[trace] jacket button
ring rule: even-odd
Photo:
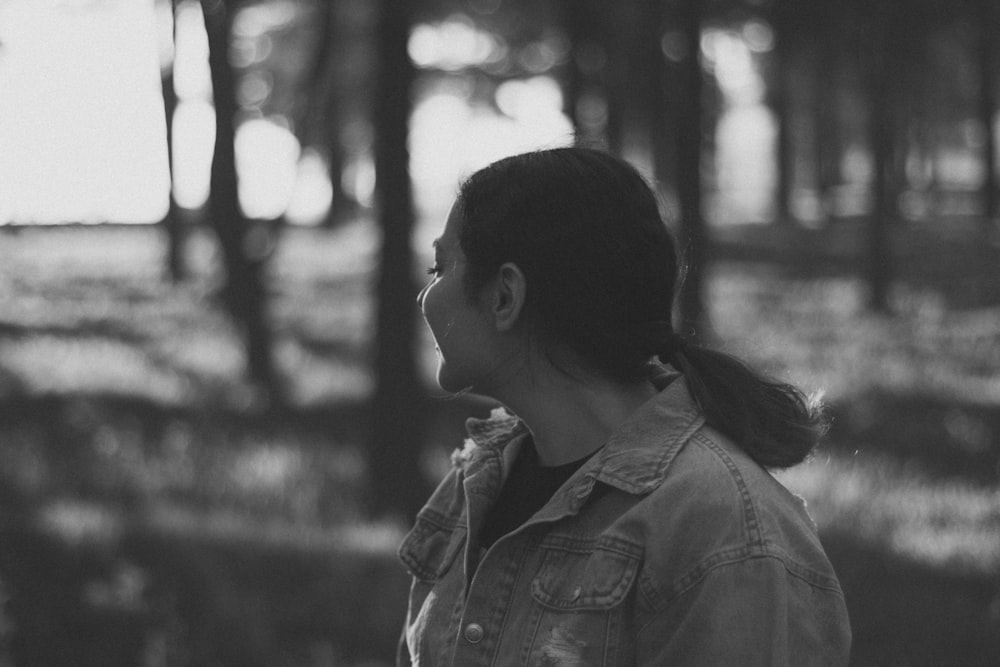
[[[469,643],[476,644],[482,640],[484,636],[484,630],[482,626],[476,623],[470,623],[465,628],[463,633],[465,638]]]

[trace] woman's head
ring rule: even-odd
[[[823,433],[826,423],[820,404],[793,386],[764,377],[730,355],[696,345],[687,345],[672,330],[671,313],[679,275],[674,243],[659,214],[655,195],[635,169],[615,157],[590,149],[564,148],[525,154],[503,159],[474,174],[464,183],[438,245],[434,279],[421,294],[422,308],[440,349],[439,381],[444,389],[489,389],[508,370],[511,347],[527,340],[557,368],[572,373],[583,371],[626,383],[643,380],[647,362],[655,355],[675,366],[686,378],[688,388],[710,424],[732,438],[763,466],[784,467],[802,461]]]
[[[465,262],[464,282],[469,295],[476,295],[507,262],[524,272],[526,295],[521,317],[524,329],[562,367],[568,362],[624,382],[639,379],[648,360],[662,351],[671,334],[670,321],[678,270],[674,244],[660,216],[655,196],[638,172],[624,161],[593,149],[562,148],[519,155],[500,160],[472,175],[463,185],[454,210],[459,219],[457,237]]]

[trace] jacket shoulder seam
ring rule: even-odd
[[[765,542],[757,508],[745,479],[732,457],[720,444],[706,434],[702,428],[692,435],[692,440],[702,445],[712,452],[726,467],[737,489],[742,505],[744,525],[751,546],[763,546]]]
[[[804,582],[814,588],[827,591],[843,597],[843,590],[836,581],[771,550],[750,548],[744,546],[718,552],[708,557],[661,592],[654,588],[648,577],[640,575],[640,591],[648,607],[655,613],[663,610],[692,590],[712,572],[730,566],[737,565],[753,560],[768,558],[777,560],[788,574]]]

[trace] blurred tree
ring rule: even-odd
[[[600,61],[603,55],[603,50],[597,41],[594,9],[590,0],[561,0],[558,4],[562,24],[566,32],[569,48],[564,85],[564,113],[572,123],[576,143],[583,145],[598,145],[602,140],[597,131],[597,124],[591,116],[595,116],[592,106],[588,114],[588,105],[596,104],[598,87],[594,79],[595,72],[600,70]]]
[[[709,336],[710,327],[704,303],[704,278],[709,254],[707,245],[709,241],[702,210],[702,178],[701,174],[703,119],[702,108],[703,72],[699,56],[702,21],[702,0],[678,0],[675,10],[683,46],[683,54],[677,62],[678,86],[678,103],[676,107],[676,183],[680,213],[680,223],[682,250],[686,271],[679,304],[680,332],[695,339]]]
[[[532,18],[554,21],[566,36],[568,54],[562,76],[564,112],[574,126],[576,144],[604,148],[619,155],[623,147],[628,85],[628,64],[627,41],[623,39],[620,27],[623,17],[629,14],[631,5],[613,6],[594,0],[558,0],[550,3],[555,11],[550,15],[536,9],[532,13]]]
[[[183,281],[187,276],[187,268],[184,261],[184,240],[185,233],[182,215],[174,195],[173,184],[174,165],[173,160],[173,119],[178,100],[174,85],[174,66],[176,53],[169,66],[162,71],[162,87],[165,111],[168,166],[171,177],[168,211],[161,222],[167,238],[166,272],[174,284]],[[173,45],[176,49],[176,30],[177,0],[168,0]]]
[[[638,23],[637,27],[640,31],[638,67],[640,71],[638,86],[641,93],[651,148],[654,178],[659,189],[673,182],[676,174],[675,153],[671,141],[674,135],[670,131],[670,109],[668,103],[668,88],[672,82],[663,47],[663,40],[665,36],[666,6],[662,0],[643,0],[637,15]]]
[[[262,223],[254,224],[245,217],[239,203],[235,151],[235,125],[238,108],[235,93],[235,77],[229,59],[230,37],[235,8],[222,0],[201,0],[209,46],[209,62],[216,119],[214,153],[211,168],[209,209],[210,223],[219,240],[225,272],[223,295],[227,308],[240,329],[246,346],[248,374],[256,389],[263,392],[265,403],[281,400],[272,354],[272,336],[267,320],[266,298],[263,275],[267,260],[273,250],[272,232]]]
[[[794,0],[750,2],[762,9],[753,8],[752,15],[761,18],[770,25],[773,35],[773,44],[766,61],[766,99],[775,119],[775,165],[774,218],[780,224],[794,224],[799,214],[793,205],[796,186],[802,177],[799,168],[805,155],[811,159],[813,170],[813,184],[819,203],[824,204],[831,188],[839,181],[840,136],[837,124],[837,102],[844,89],[837,77],[839,63],[838,52],[850,42],[843,26],[849,19],[850,7],[830,0],[801,3]],[[802,146],[805,136],[811,136],[811,147]],[[800,129],[808,125],[812,132],[808,135]],[[808,113],[811,123],[804,122]]]
[[[821,2],[815,10],[813,19],[816,26],[816,53],[813,59],[812,84],[812,126],[814,173],[814,185],[822,217],[828,217],[832,210],[831,192],[841,181],[840,165],[842,150],[841,133],[838,121],[838,104],[842,90],[838,44],[842,39],[842,9],[834,6],[829,2]]]
[[[911,158],[915,158],[920,152],[918,140],[921,136],[923,90],[928,84],[926,72],[931,71],[927,46],[936,23],[925,2],[907,4],[905,8],[900,6],[890,7],[886,57],[891,88],[883,92],[889,101],[889,121],[893,135],[890,146],[892,177],[889,182],[892,218],[898,222],[905,218],[902,202],[905,194],[911,190]]]
[[[982,163],[984,167],[984,172],[982,189],[983,213],[982,234],[987,245],[994,234],[998,210],[996,155],[996,89],[998,78],[996,33],[1000,28],[1000,10],[996,0],[978,0],[976,5],[979,28],[978,52],[980,82],[979,111],[980,122],[984,130]]]
[[[412,9],[407,0],[381,0],[378,11],[376,38],[377,66],[374,110],[376,197],[377,216],[382,235],[378,268],[376,326],[374,360],[376,386],[373,401],[372,441],[369,448],[369,469],[372,483],[370,505],[373,513],[411,520],[428,495],[429,488],[421,473],[420,458],[425,436],[425,406],[415,360],[416,336],[414,267],[411,240],[414,218],[412,187],[409,170],[408,125],[412,105],[411,92],[414,73],[407,49]]]
[[[926,128],[919,137],[926,142],[928,189],[933,205],[928,212],[944,214],[948,213],[949,192],[957,185],[954,171],[944,157],[956,150],[976,149],[974,140],[970,146],[967,120],[978,117],[977,108],[981,108],[981,79],[982,69],[977,58],[978,16],[977,0],[972,0],[952,8],[964,10],[959,14],[946,12],[946,5],[924,22],[930,23],[926,31],[926,57],[916,71],[924,71],[923,90],[924,94],[923,113],[926,117]]]
[[[357,213],[359,204],[343,185],[343,173],[348,155],[342,137],[346,120],[351,115],[344,97],[358,98],[362,88],[354,78],[356,72],[365,70],[368,63],[358,63],[358,49],[351,49],[351,41],[358,39],[359,25],[358,15],[366,13],[367,9],[355,1],[324,0],[318,4],[319,26],[311,69],[306,82],[308,90],[305,113],[300,124],[299,139],[301,144],[318,150],[326,162],[331,186],[330,206],[324,225],[331,227]]]
[[[591,28],[587,3],[576,0],[560,0],[558,4],[561,21],[565,29],[569,46],[569,53],[563,87],[563,112],[569,118],[574,130],[575,143],[584,144],[590,143],[586,134],[588,128],[581,117],[582,105],[586,88],[585,65],[585,53],[590,40]]]
[[[569,48],[564,77],[564,111],[575,129],[576,144],[590,146],[602,146],[611,152],[621,154],[624,146],[628,112],[630,105],[631,50],[633,41],[634,13],[632,5],[611,5],[593,0],[559,0],[556,4],[557,9],[556,18],[566,34]]]
[[[897,80],[893,77],[894,71],[892,34],[901,27],[893,23],[898,17],[887,3],[876,3],[867,7],[868,11],[862,14],[866,19],[867,67],[866,89],[869,99],[869,138],[873,163],[872,196],[873,205],[868,224],[868,248],[867,267],[869,295],[868,307],[877,312],[889,312],[888,294],[891,276],[889,237],[891,222],[895,218],[896,190],[893,180],[896,172],[893,168],[894,132],[893,114],[895,110]]]
[[[631,75],[633,36],[630,31],[634,26],[632,19],[633,4],[619,5],[601,2],[594,7],[599,27],[597,32],[599,49],[602,61],[602,79],[606,109],[605,136],[608,150],[620,156],[624,153],[627,129],[632,99],[630,81]]]
[[[776,168],[775,217],[780,224],[793,223],[791,206],[794,166],[792,127],[792,111],[791,97],[793,86],[791,75],[792,64],[798,54],[801,35],[803,14],[808,14],[816,9],[811,5],[807,6],[794,0],[774,0],[769,16],[775,35],[771,61],[772,72],[768,84],[768,101],[776,122],[775,163]]]

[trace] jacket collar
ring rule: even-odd
[[[665,477],[672,461],[697,429],[704,425],[704,418],[689,392],[686,380],[682,375],[668,371],[658,365],[651,368],[651,380],[661,391],[640,407],[613,433],[597,456],[592,469],[594,479],[633,494],[646,494],[658,487]]]
[[[632,494],[647,494],[661,484],[671,463],[693,433],[704,424],[704,418],[691,396],[684,377],[657,365],[650,365],[650,380],[660,391],[631,415],[609,438],[601,450],[573,476],[577,483],[572,485],[572,495],[581,499],[589,495],[596,480]],[[487,419],[470,418],[466,422],[467,437],[463,448],[452,453],[452,464],[467,470],[474,467],[485,457],[494,456],[529,431],[524,423],[503,408],[495,408]],[[514,452],[504,452],[506,460]]]

